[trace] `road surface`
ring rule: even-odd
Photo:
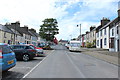
[[[54,47],[55,49],[52,53],[47,56],[43,61],[39,63],[30,71],[25,75],[24,76],[23,78],[118,78],[118,66],[111,64],[101,60],[95,58],[81,53],[79,52],[69,52],[65,47],[61,45],[58,45]]]

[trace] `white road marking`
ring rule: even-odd
[[[68,56],[67,51],[66,54],[71,63],[73,64],[77,71],[79,71],[79,72],[82,77],[82,78],[86,78],[82,73],[79,68],[75,65],[71,58]]]
[[[26,78],[26,76],[27,76],[36,68],[45,60],[46,60],[46,58],[50,56],[50,54],[55,50],[51,51],[47,57],[46,57],[41,61],[34,67],[25,75],[21,78]]]

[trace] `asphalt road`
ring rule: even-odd
[[[118,78],[118,66],[111,64],[108,63],[103,61],[87,55],[83,54],[79,52],[70,52],[63,46],[62,46],[59,45],[54,47],[55,49],[51,54],[46,57],[43,61],[39,63],[25,75],[24,74],[23,78]]]

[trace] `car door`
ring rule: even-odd
[[[2,47],[2,52],[4,65],[2,66],[3,70],[5,69],[12,64],[15,63],[15,58],[16,60],[14,52],[11,50],[9,46],[5,45]]]
[[[15,53],[17,59],[20,59],[23,54],[25,50],[24,51],[24,46],[18,45],[16,45],[12,47]]]

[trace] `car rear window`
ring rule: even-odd
[[[7,54],[12,52],[11,48],[9,46],[5,45],[0,45],[0,50],[2,50],[2,54]]]

